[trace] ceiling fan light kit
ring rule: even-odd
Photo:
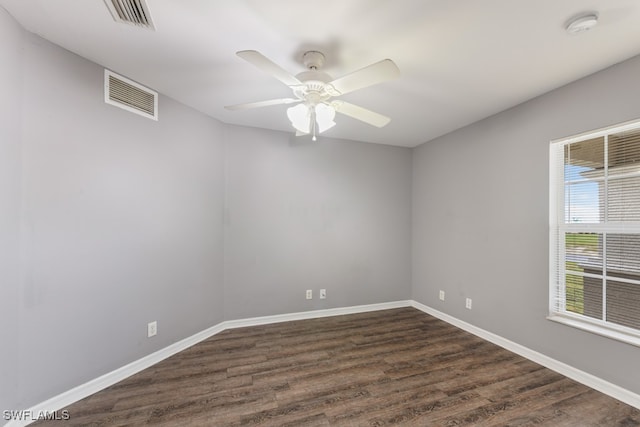
[[[311,135],[315,142],[317,135],[336,125],[334,120],[336,112],[343,114],[377,127],[382,127],[389,123],[390,118],[356,105],[340,100],[329,100],[335,97],[398,77],[399,71],[396,65],[388,58],[337,79],[318,69],[325,64],[325,56],[319,51],[308,51],[303,56],[303,63],[307,70],[293,76],[257,51],[237,51],[237,55],[288,86],[292,91],[295,98],[285,98],[226,106],[227,110],[239,110],[294,103],[299,104],[287,109],[287,116],[296,131],[296,135]]]
[[[292,125],[296,130],[299,135],[311,134],[314,141],[316,140],[316,135],[322,133],[335,125],[334,119],[336,111],[331,105],[323,104],[312,106],[301,103],[293,107],[287,108],[287,115]]]

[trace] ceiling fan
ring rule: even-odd
[[[288,108],[287,115],[296,131],[296,135],[305,135],[310,134],[315,142],[317,134],[321,133],[335,125],[334,118],[337,112],[377,127],[382,127],[390,122],[390,118],[378,113],[344,101],[330,98],[342,95],[398,77],[399,69],[391,59],[385,59],[339,78],[334,79],[326,73],[318,70],[324,65],[325,57],[320,51],[308,51],[303,56],[303,62],[307,70],[294,76],[255,50],[237,51],[237,55],[288,86],[293,92],[294,97],[225,106],[229,110],[240,110],[285,104],[297,103],[298,105]]]

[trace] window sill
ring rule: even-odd
[[[547,319],[556,322],[589,332],[612,339],[636,346],[640,347],[640,333],[628,332],[624,330],[606,326],[578,318],[555,313],[547,316]]]

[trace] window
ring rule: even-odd
[[[551,142],[550,159],[550,318],[551,319],[640,346],[640,121],[556,141]]]

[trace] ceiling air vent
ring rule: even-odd
[[[115,21],[155,30],[148,7],[145,0],[104,0]]]
[[[158,96],[157,92],[151,90],[137,83],[117,74],[105,69],[105,102],[107,103],[154,120],[158,120],[157,108],[158,104]]]

